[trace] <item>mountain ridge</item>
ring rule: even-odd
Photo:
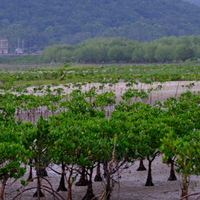
[[[200,32],[200,8],[187,2],[180,0],[101,0],[97,1],[87,0],[35,0],[36,1],[28,0],[24,1],[22,0],[15,1],[0,0],[0,37],[8,37],[11,51],[16,48],[18,39],[24,40],[24,44],[27,51],[31,48],[37,50],[42,49],[46,46],[56,43],[63,43],[74,44],[89,38],[100,37],[114,37],[119,36],[140,41],[151,41],[165,36],[198,35]]]

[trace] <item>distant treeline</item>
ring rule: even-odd
[[[32,56],[28,56],[20,57],[12,59],[4,57],[0,57],[0,63],[21,64],[28,64],[51,63],[65,63],[63,62],[72,63],[99,63],[130,62],[144,63],[155,62],[176,62],[189,60],[192,61],[196,61],[200,60],[200,35],[198,36],[164,37],[164,38],[156,40],[152,42],[140,42],[123,38],[102,38],[90,39],[83,42],[79,44],[73,45],[53,45],[45,48],[39,58]]]
[[[65,62],[92,63],[96,63],[123,62],[167,62],[192,60],[196,60],[200,59],[200,35],[198,36],[186,36],[176,37],[172,36],[163,38],[152,42],[139,42],[122,38],[114,38],[92,39],[87,40],[79,44],[75,45],[56,45],[50,46],[44,49],[41,56],[41,60],[44,62]]]

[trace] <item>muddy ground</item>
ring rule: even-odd
[[[112,195],[111,200],[179,200],[181,193],[181,177],[177,174],[178,181],[167,181],[169,175],[170,169],[167,165],[162,163],[162,156],[158,156],[153,163],[152,168],[153,181],[154,185],[150,187],[144,186],[146,181],[147,175],[147,171],[137,172],[136,170],[140,164],[137,160],[133,165],[129,164],[130,167],[127,169],[123,169],[121,173],[121,178],[119,179],[119,183],[115,183],[114,189]],[[19,192],[16,190],[20,188],[20,181],[17,181],[11,185],[8,185],[5,192],[5,200],[12,200]],[[191,193],[199,191],[200,192],[200,176],[191,175],[190,181],[189,192]],[[86,187],[80,187],[73,185],[73,200],[81,200],[86,192]],[[59,178],[61,177],[48,168],[47,170],[48,174],[48,179],[56,190],[59,184]],[[100,195],[104,187],[104,182],[94,182],[93,187],[95,195]],[[38,198],[33,198],[33,194],[36,190],[34,189],[24,193],[21,198],[23,200],[32,200]],[[67,199],[67,192],[58,192],[66,199]],[[53,200],[53,197],[46,193],[46,200]],[[36,180],[26,187],[36,186]],[[191,200],[196,199],[198,196],[188,198]],[[59,169],[59,166],[54,166],[54,169]],[[147,160],[144,161],[146,168],[147,166]],[[47,186],[46,182],[43,181],[43,184]],[[27,173],[23,179],[27,178]],[[11,183],[14,180],[10,180]],[[77,181],[79,178],[77,176]],[[45,199],[44,197],[40,199]]]

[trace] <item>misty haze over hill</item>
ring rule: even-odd
[[[195,4],[199,6],[200,6],[200,0],[184,0],[189,2],[191,2],[189,3]]]

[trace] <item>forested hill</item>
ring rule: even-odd
[[[10,51],[15,49],[17,45],[17,39],[24,40],[24,44],[27,51],[41,49],[53,43],[67,43],[72,44],[77,43],[88,38],[99,37],[121,36],[140,41],[150,41],[165,36],[196,35],[200,33],[200,8],[195,5],[189,3],[182,0],[97,0],[35,0],[0,0],[0,37],[5,37],[9,39],[9,43]]]

